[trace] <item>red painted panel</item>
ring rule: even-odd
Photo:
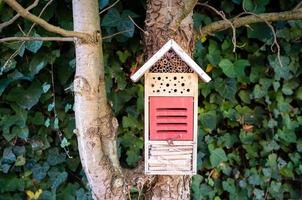
[[[150,131],[150,140],[169,140],[188,141],[193,140],[193,97],[158,97],[152,96],[154,97],[150,97],[149,109]]]

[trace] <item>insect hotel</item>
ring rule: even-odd
[[[209,82],[211,79],[174,40],[170,40],[156,53],[135,73],[131,77],[132,81],[136,82],[145,74],[145,169],[145,173],[150,174],[163,175],[170,174],[185,175],[196,174],[197,142],[198,100],[198,76],[205,82]]]

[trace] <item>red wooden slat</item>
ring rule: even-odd
[[[149,111],[150,115],[150,140],[193,140],[193,97],[150,97]]]

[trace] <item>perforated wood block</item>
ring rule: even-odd
[[[145,75],[145,87],[148,92],[149,97],[150,96],[193,96],[197,95],[196,93],[198,85],[198,78],[197,74],[193,73],[148,73],[146,74]]]
[[[167,141],[169,140],[173,141],[175,140],[184,141],[193,140],[193,97],[159,97],[150,97],[150,112],[149,110],[150,116],[150,140],[163,140]]]

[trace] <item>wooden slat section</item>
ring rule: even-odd
[[[147,168],[146,173],[151,174],[171,174],[171,172],[182,174],[192,174],[193,165],[192,160],[193,162],[193,145],[178,145],[158,144],[148,144],[148,156],[146,160],[147,164]]]

